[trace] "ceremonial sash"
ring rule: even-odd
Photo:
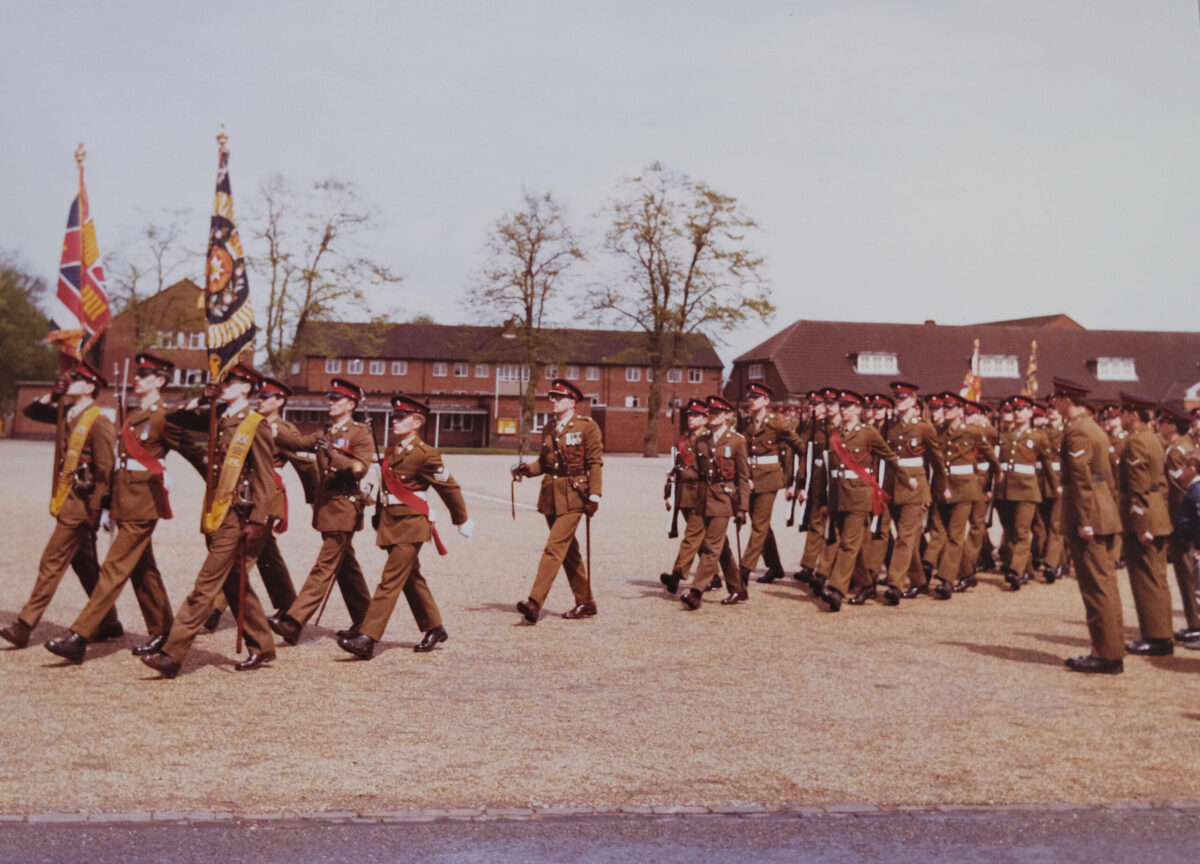
[[[835,432],[831,435],[830,442],[835,452],[844,466],[849,467],[860,479],[871,487],[872,495],[872,515],[878,515],[882,513],[887,504],[889,497],[866,468],[855,461],[844,445],[839,435]]]
[[[205,534],[211,534],[218,528],[225,518],[232,503],[233,496],[256,431],[263,417],[255,412],[250,412],[238,425],[223,461],[218,481],[209,511],[203,517],[202,528]]]
[[[138,463],[146,470],[162,479],[165,471],[165,467],[162,461],[151,455],[134,434],[127,420],[122,429],[122,439],[127,455]],[[169,498],[165,483],[160,483],[165,511],[165,518],[170,519],[173,515],[170,507]]]
[[[51,515],[56,516],[60,513],[74,485],[74,477],[87,437],[94,422],[101,413],[99,406],[94,404],[87,408],[71,431],[64,460],[58,476],[57,485],[49,507]]]
[[[389,494],[427,518],[430,522],[432,538],[439,555],[445,556],[449,552],[442,542],[432,518],[428,501],[418,495],[418,490],[403,483],[392,472],[388,459],[389,451],[382,466],[382,474],[383,480]]]

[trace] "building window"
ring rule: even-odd
[[[668,369],[667,376],[667,383],[681,383],[683,378],[681,369],[676,368]]]
[[[347,361],[347,374],[361,374],[363,370],[363,360],[360,358],[349,358]]]
[[[558,372],[558,366],[546,366],[544,369],[544,376],[548,381],[559,377]]]
[[[185,370],[184,383],[189,386],[203,383],[204,377],[204,370],[197,369]]]
[[[688,371],[688,383],[693,384],[701,384],[703,381],[703,373],[701,369],[690,368]]]
[[[1020,378],[1019,361],[1017,355],[980,355],[980,376],[986,378]]]
[[[748,365],[747,372],[748,378],[752,380],[761,380],[764,376],[764,366],[760,363],[752,363]]]
[[[1096,360],[1096,376],[1098,380],[1109,381],[1138,381],[1134,358],[1101,357]]]
[[[444,431],[473,431],[474,427],[474,415],[458,413],[441,414],[441,429]]]
[[[599,394],[593,393],[585,394],[585,398],[592,406],[596,406],[601,404]]]
[[[654,379],[654,371],[652,367],[646,367],[646,380],[651,383]]]
[[[194,332],[189,335],[189,342],[188,347],[194,349],[201,349],[205,347],[205,334],[202,332]]]
[[[600,371],[598,366],[588,366],[586,369],[586,380],[591,381],[596,381],[600,380]]]
[[[505,382],[515,382],[519,380],[527,382],[530,376],[528,365],[508,364],[498,364],[497,371],[498,380]]]
[[[301,369],[301,365],[299,361],[293,361],[290,368],[290,374],[294,375],[298,375]]]
[[[474,374],[476,378],[489,378],[489,365],[485,363],[475,364],[475,369]]]
[[[568,365],[566,368],[566,380],[579,380],[580,367],[576,365]]]
[[[385,374],[386,364],[384,360],[371,360],[369,364],[369,374],[374,375],[381,375]]]
[[[897,354],[890,352],[861,352],[857,355],[855,371],[861,374],[899,374]]]
[[[460,378],[468,377],[469,373],[469,364],[462,362],[456,362],[454,365],[454,376]]]
[[[432,364],[432,375],[435,377],[447,377],[447,363],[443,361],[437,361]]]
[[[551,422],[552,416],[549,412],[538,412],[534,414],[534,416],[532,432],[540,432]]]
[[[336,374],[341,372],[342,368],[342,361],[338,358],[330,358],[325,361],[324,371],[329,374]]]
[[[627,395],[625,398],[625,408],[636,408],[640,407],[640,398],[635,395]]]
[[[634,367],[630,366],[625,368],[625,380],[628,382],[639,382],[641,379],[641,367]]]
[[[407,361],[399,360],[393,360],[391,364],[391,374],[393,375],[402,376],[407,374]]]

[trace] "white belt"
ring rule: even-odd
[[[764,456],[759,456],[751,457],[752,464],[757,465],[778,464],[779,460],[778,455],[768,455]]]
[[[404,504],[404,502],[394,496],[385,488],[381,493],[382,502],[387,506]],[[414,495],[419,498],[427,501],[428,494],[427,490],[413,490]]]
[[[860,479],[857,473],[850,469],[842,468],[840,469],[835,469],[834,476],[843,479]],[[872,475],[874,473],[869,469],[865,469],[868,475]]]
[[[1033,475],[1037,472],[1033,465],[1023,464],[1010,464],[1007,468],[1011,471],[1018,474]]]
[[[985,462],[980,462],[975,465],[976,470],[986,472],[990,467],[989,463]]]
[[[965,475],[969,474],[973,475],[975,472],[975,465],[951,465],[948,469],[950,474],[955,475]]]
[[[922,467],[924,463],[923,457],[907,457],[899,458],[897,463],[899,467],[910,468],[915,468]]]
[[[821,459],[814,459],[814,465],[817,466],[822,466],[825,462]]]
[[[1051,462],[1051,468],[1055,471],[1061,471],[1061,462]]]

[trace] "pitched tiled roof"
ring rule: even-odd
[[[309,325],[313,343],[320,348],[313,356],[371,357],[418,360],[501,362],[521,362],[523,358],[513,340],[503,338],[500,326],[409,324],[376,325],[363,323],[316,322]],[[601,365],[612,364],[647,365],[646,336],[639,332],[561,328],[548,331],[552,346],[545,359],[549,362]],[[683,366],[721,368],[723,364],[707,337],[693,334],[684,341],[687,349]]]
[[[772,363],[791,396],[822,386],[846,387],[862,391],[883,390],[889,381],[899,377],[919,385],[924,392],[960,389],[969,366],[974,340],[979,338],[981,355],[1016,355],[1018,378],[983,378],[983,399],[997,399],[1021,390],[1032,341],[1037,341],[1039,396],[1050,393],[1052,376],[1068,377],[1093,388],[1091,399],[1111,400],[1122,390],[1136,391],[1156,400],[1184,398],[1185,392],[1200,381],[1200,333],[1062,329],[1059,316],[1050,316],[1042,326],[1013,326],[997,323],[960,326],[816,321],[800,320],[734,360],[735,369],[750,362]],[[899,371],[880,374],[863,374],[855,371],[856,356],[862,352],[895,353]],[[1098,380],[1096,361],[1101,358],[1133,358],[1138,380]]]

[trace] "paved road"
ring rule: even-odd
[[[1200,811],[1091,809],[1048,813],[985,811],[956,814],[894,814],[806,817],[769,816],[756,818],[717,816],[619,818],[603,817],[406,824],[330,824],[313,821],[150,824],[0,824],[0,862],[115,862],[169,862],[173,864],[243,861],[285,864],[328,862],[363,864],[408,861],[455,864],[570,861],[603,864],[748,861],[761,862],[887,862],[891,864],[942,862],[1045,862],[1191,864],[1200,859]]]

